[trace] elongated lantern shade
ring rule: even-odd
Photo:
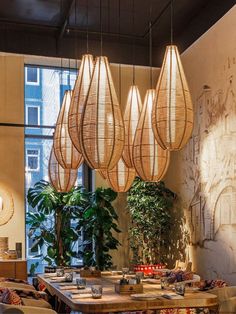
[[[48,169],[50,182],[57,192],[69,192],[76,182],[78,171],[77,169],[65,169],[61,167],[56,158],[54,153],[54,149],[52,148],[50,156]]]
[[[122,158],[121,158],[113,169],[107,171],[107,180],[112,189],[117,192],[125,192],[129,190],[135,178],[136,174],[136,173],[134,168],[128,168],[124,162]]]
[[[103,170],[97,169],[97,171],[104,180],[108,179],[107,178],[107,170]]]
[[[152,130],[152,124],[151,119],[152,109],[156,93],[154,89],[149,89],[146,93],[145,99],[135,135],[133,149],[133,160],[135,169],[138,175],[142,180],[152,182],[156,182],[161,180],[165,174],[168,168],[170,154],[168,150],[164,150],[160,147],[155,139],[154,134]]]
[[[140,95],[138,87],[134,85],[133,84],[130,88],[127,99],[126,107],[124,115],[125,133],[125,141],[124,150],[122,156],[123,159],[127,167],[133,167],[133,158],[132,154],[133,142],[138,122],[142,108],[142,104]]]
[[[81,119],[80,146],[85,160],[90,167],[96,169],[112,169],[116,164],[120,158],[123,150],[124,142],[124,125],[122,116],[112,78],[109,63],[106,57],[101,56],[96,58],[95,66],[92,76],[91,82],[85,104],[85,107]]]
[[[60,165],[64,168],[71,169],[78,169],[83,162],[83,158],[82,154],[77,151],[73,144],[69,135],[68,126],[68,117],[69,109],[71,102],[72,91],[65,91],[62,105],[57,121],[54,136],[54,141],[53,141],[55,156]]]
[[[157,95],[154,103],[152,115],[152,124],[155,137],[160,146],[164,149],[173,150],[179,150],[185,146],[191,135],[193,127],[193,108],[189,89],[181,62],[178,50],[176,46],[167,46],[159,78],[156,89]]]
[[[87,54],[82,56],[81,64],[80,66],[78,75],[75,84],[72,96],[71,104],[69,112],[69,133],[72,141],[77,150],[81,152],[79,137],[80,129],[80,122],[82,113],[84,109],[85,102],[91,79],[94,65],[93,60],[93,55]]]

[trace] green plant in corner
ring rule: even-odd
[[[89,195],[83,187],[79,186],[74,188],[68,193],[59,193],[46,181],[42,180],[35,184],[34,187],[29,189],[27,197],[29,205],[36,210],[27,213],[26,223],[29,227],[29,235],[33,241],[32,252],[42,252],[37,256],[43,256],[44,260],[48,262],[49,265],[70,265],[72,257],[78,257],[78,253],[75,249],[75,244],[80,237],[81,231],[76,222],[78,220],[83,216],[83,213],[89,205]]]
[[[117,198],[117,193],[111,189],[98,188],[90,194],[90,205],[83,213],[79,222],[79,227],[84,229],[85,238],[81,252],[84,260],[84,264],[88,266],[97,266],[101,270],[108,269],[112,264],[112,258],[110,254],[109,255],[110,250],[116,250],[120,242],[114,237],[113,232],[120,232],[117,226],[116,222],[118,218],[114,208],[113,209],[112,202]],[[90,248],[93,247],[93,250]]]
[[[31,264],[29,272],[31,277],[33,277],[35,275],[37,267],[38,267],[39,263],[40,262],[35,262],[37,263],[33,263]]]
[[[154,264],[160,262],[166,262],[166,257],[164,253],[165,252],[164,248],[169,245],[169,240],[168,236],[171,225],[171,219],[170,210],[173,208],[174,200],[176,196],[173,192],[166,188],[163,182],[153,183],[155,182],[145,182],[138,178],[136,178],[127,196],[128,208],[131,215],[131,225],[129,230],[130,242],[130,246],[133,253],[133,263],[138,264],[142,263],[149,264]]]

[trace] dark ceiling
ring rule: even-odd
[[[100,55],[101,39],[100,32],[102,24],[102,30],[103,54],[107,55],[111,62],[149,65],[149,25],[151,20],[153,55],[153,65],[160,66],[166,44],[170,43],[170,0],[59,0],[0,0],[0,51],[39,55],[72,58],[78,58],[87,50],[87,36],[88,40],[89,51],[95,55]],[[236,0],[173,0],[173,33],[174,41],[182,52],[187,48],[206,31],[235,4]],[[102,15],[102,23],[99,21]]]

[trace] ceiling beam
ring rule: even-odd
[[[58,35],[61,31],[62,27],[48,25],[28,23],[19,22],[2,19],[0,17],[0,28],[3,27],[9,26],[9,28],[18,29],[29,29],[29,31],[46,31],[44,32],[56,31]],[[104,30],[103,35],[104,36],[118,38],[123,38],[141,40],[145,37],[142,35],[134,35],[126,33],[110,32],[105,32]],[[70,27],[70,34],[73,33],[77,34],[76,33],[92,35],[98,35],[100,39],[100,35],[101,35],[100,31],[93,31],[76,28],[73,26],[74,27]],[[60,36],[60,41],[63,37],[64,33]],[[68,24],[65,25],[64,32],[65,32],[66,27]],[[59,37],[59,35],[56,36]]]

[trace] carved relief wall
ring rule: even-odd
[[[172,154],[171,163],[166,179],[168,186],[177,192],[180,198],[180,204],[184,209],[190,237],[190,244],[186,253],[193,262],[194,268],[205,278],[222,278],[231,283],[236,285],[236,43],[236,6],[228,13],[182,55],[183,63],[193,97],[195,117],[193,134],[189,143],[182,151]]]

